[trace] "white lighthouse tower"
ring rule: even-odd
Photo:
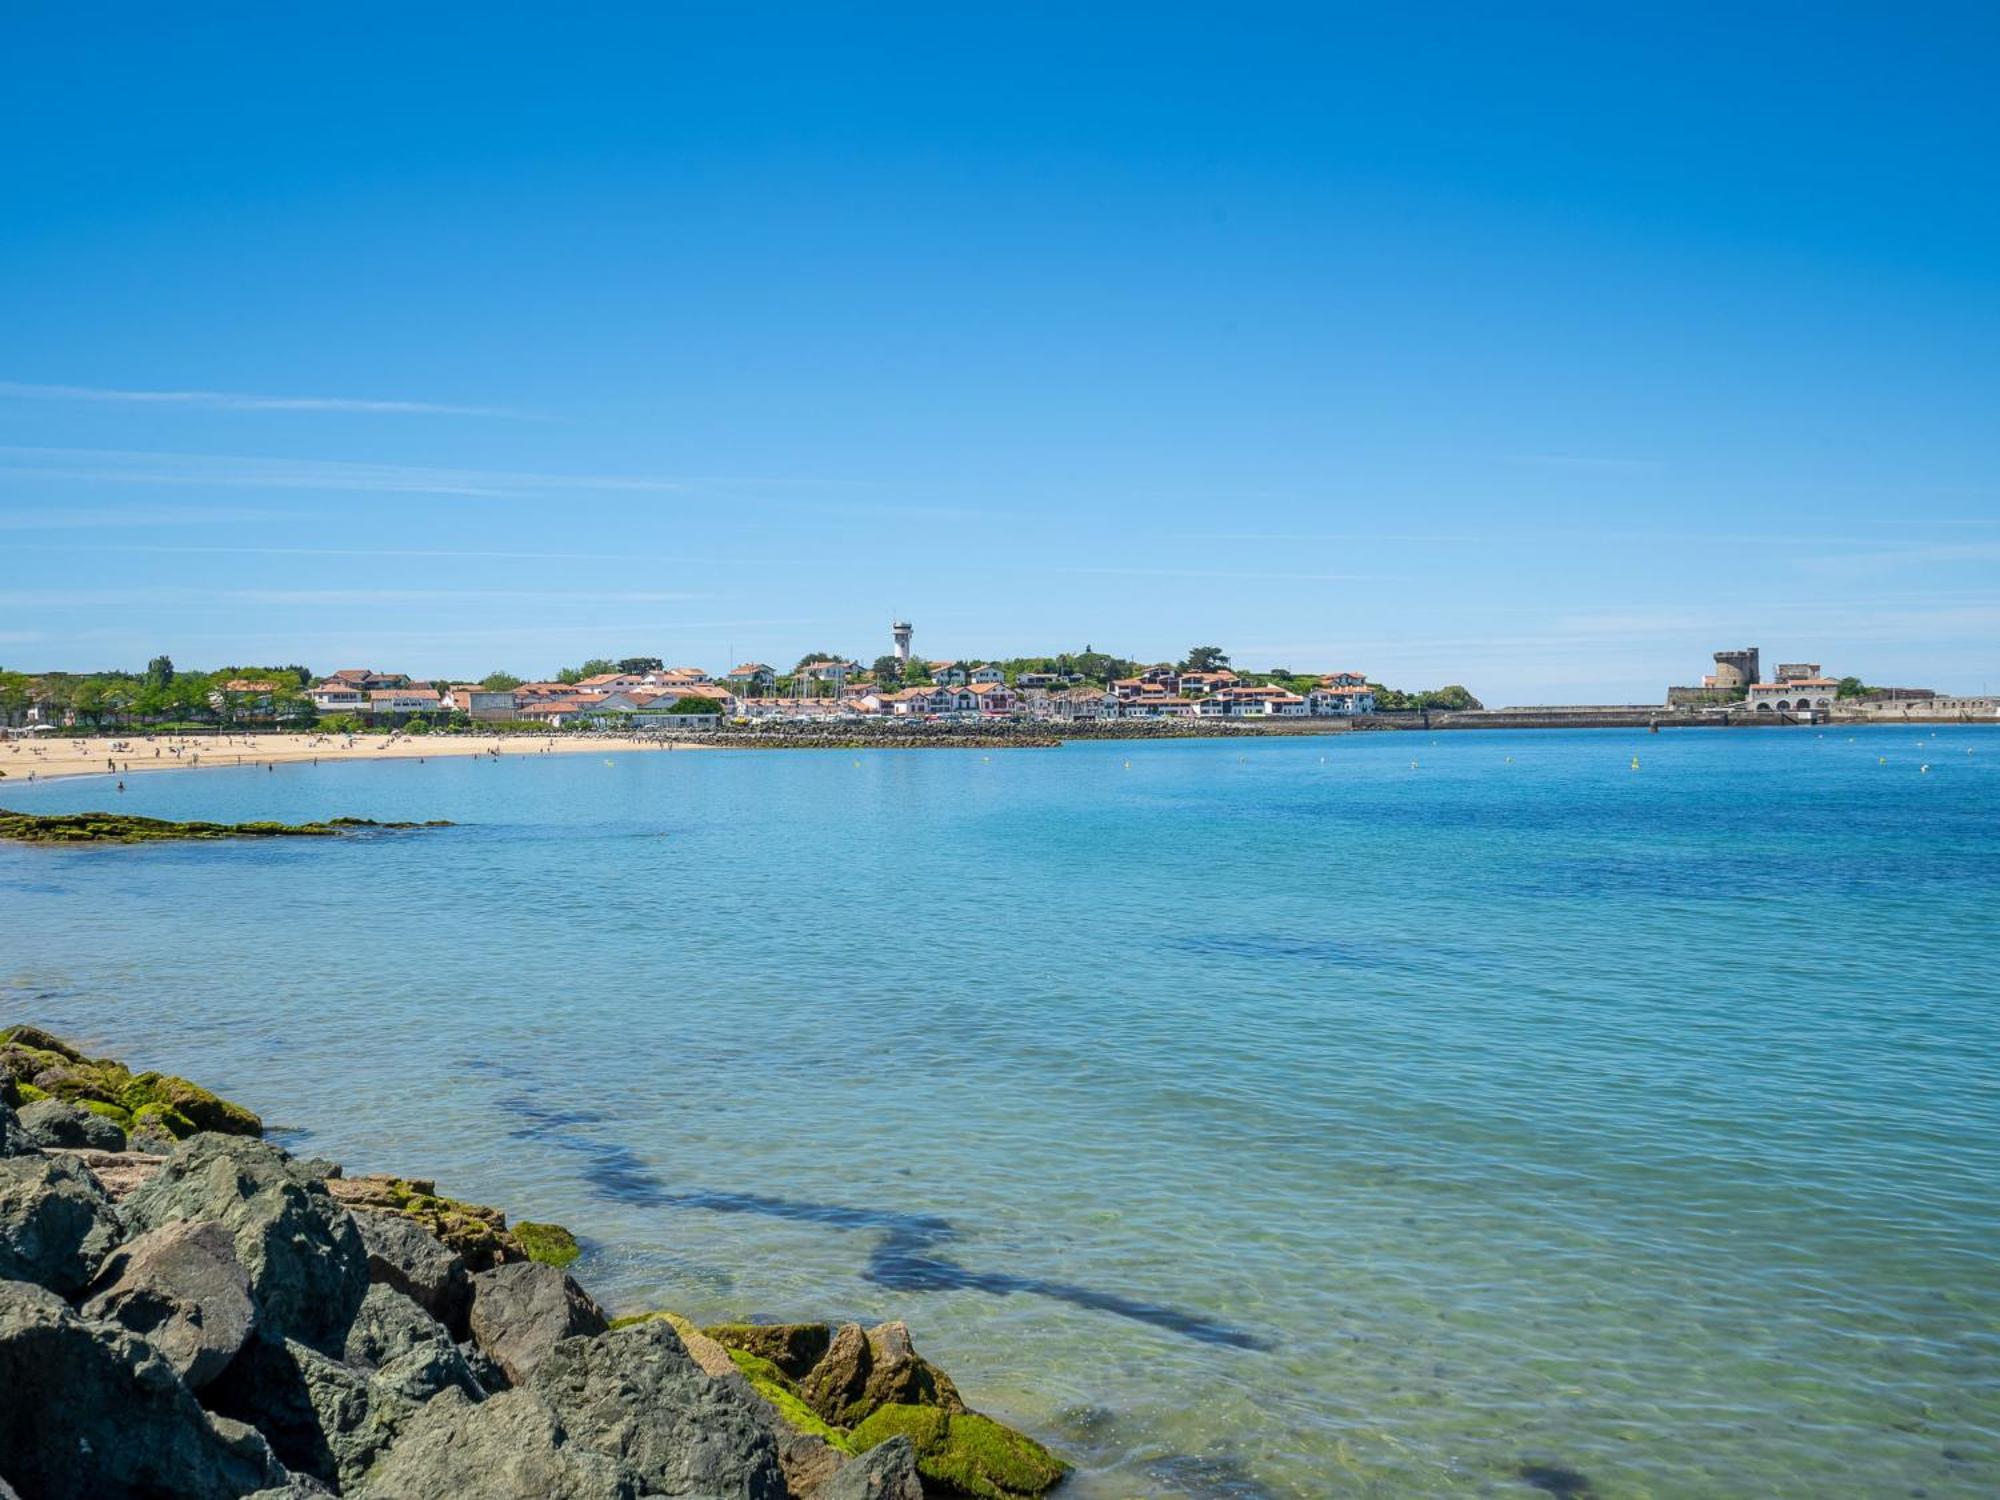
[[[897,620],[892,622],[892,633],[895,655],[900,667],[907,667],[910,661],[913,626],[907,621]]]

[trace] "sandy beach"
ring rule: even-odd
[[[388,735],[250,734],[189,737],[106,734],[85,739],[15,737],[0,743],[0,793],[10,786],[77,776],[121,777],[153,772],[265,765],[485,755],[520,756],[591,753],[604,755],[650,753],[704,748],[699,746],[606,736],[473,735]]]

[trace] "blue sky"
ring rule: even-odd
[[[1360,669],[1404,687],[1463,681],[1489,702],[1652,700],[1735,644],[1881,681],[2000,690],[2000,15],[1992,5],[1339,6],[148,6],[16,5],[0,32],[0,664],[27,668],[291,660],[462,675],[640,653],[717,667],[829,648],[872,659],[901,611],[934,657],[1099,648],[1150,659],[1219,641],[1244,665]]]

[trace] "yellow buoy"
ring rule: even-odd
[[[1635,770],[1640,769],[1640,761],[1639,757],[1635,756],[1631,758],[1630,769]]]

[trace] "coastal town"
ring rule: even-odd
[[[1668,687],[1663,702],[1487,708],[1461,685],[1412,694],[1387,687],[1363,671],[1238,670],[1219,646],[1194,646],[1180,662],[1138,663],[1091,650],[1037,659],[925,659],[913,653],[913,626],[899,619],[890,627],[893,650],[872,661],[810,653],[787,670],[750,660],[720,672],[652,657],[592,660],[542,681],[497,671],[474,683],[357,666],[318,675],[302,667],[227,669],[209,674],[180,672],[163,656],[133,675],[0,672],[0,733],[70,732],[156,726],[344,733],[472,728],[498,733],[685,734],[819,725],[865,732],[870,725],[969,730],[1041,727],[1051,733],[1118,732],[1120,726],[1224,732],[1233,728],[1562,727],[1813,724],[1840,721],[2000,719],[2000,696],[1947,694],[1920,687],[1878,687],[1825,673],[1817,662],[1783,662],[1765,679],[1758,647],[1721,650],[1698,685]]]

